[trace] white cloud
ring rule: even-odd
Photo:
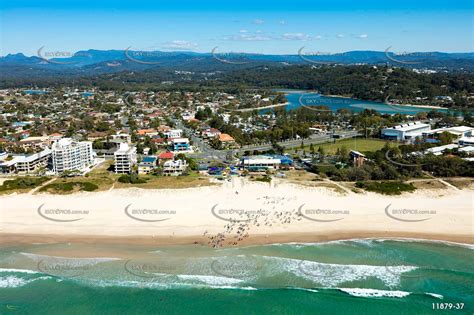
[[[264,23],[264,20],[260,19],[256,19],[252,22],[255,24],[260,25]]]
[[[312,38],[308,35],[303,33],[285,33],[282,35],[282,39],[285,40],[309,40]]]
[[[174,40],[170,42],[163,43],[162,47],[163,49],[174,50],[191,50],[197,48],[197,44],[183,40]]]
[[[339,38],[344,38],[344,35],[342,34],[337,34],[336,37]]]
[[[248,31],[244,29],[242,29],[238,32],[241,33],[247,33]]]
[[[364,39],[368,38],[368,35],[367,34],[361,34],[356,37],[360,39]]]
[[[280,20],[279,23],[281,25],[285,25],[286,23],[286,21],[284,20]]]
[[[268,36],[261,34],[248,34],[244,33],[242,34],[227,36],[224,37],[224,40],[241,41],[267,41],[273,39],[269,36]]]
[[[321,35],[317,35],[313,38],[317,40],[322,39],[322,36]]]

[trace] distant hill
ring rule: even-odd
[[[352,51],[336,54],[327,54],[313,53],[300,49],[299,54],[289,55],[273,55],[212,52],[214,53],[200,53],[184,51],[167,52],[159,51],[109,50],[91,50],[79,51],[67,58],[49,58],[53,53],[40,49],[37,56],[28,57],[21,53],[8,55],[0,58],[0,79],[3,86],[5,82],[24,82],[34,84],[35,80],[42,79],[48,79],[90,77],[121,72],[139,72],[151,70],[174,71],[185,71],[203,73],[223,72],[262,66],[284,67],[294,65],[311,64],[316,66],[330,64],[354,65],[359,64],[375,65],[380,64],[390,64],[394,66],[425,69],[431,69],[441,71],[459,71],[474,72],[474,52],[468,53],[416,52],[409,54],[398,54],[391,52],[369,51]]]

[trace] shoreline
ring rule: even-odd
[[[298,244],[327,243],[337,241],[366,240],[388,240],[414,242],[428,242],[448,244],[467,247],[474,246],[474,240],[472,235],[451,236],[434,233],[430,234],[422,233],[391,233],[393,232],[380,233],[368,231],[361,231],[348,233],[342,232],[332,233],[331,235],[311,234],[304,233],[294,234],[275,234],[267,237],[264,235],[254,235],[242,242],[237,246],[223,246],[226,248],[236,248],[259,245],[284,244]],[[175,237],[171,239],[166,237],[120,236],[115,236],[85,235],[81,236],[30,234],[6,234],[0,233],[0,246],[32,245],[59,244],[102,244],[149,246],[150,245],[169,246],[184,245],[207,246],[207,239],[201,235],[181,237]]]

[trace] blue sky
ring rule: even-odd
[[[333,53],[354,50],[384,50],[391,45],[392,52],[435,51],[458,52],[474,51],[473,1],[469,0],[419,0],[365,1],[361,0],[301,1],[297,0],[277,1],[242,0],[238,1],[183,1],[142,0],[124,1],[98,0],[94,1],[34,0],[1,1],[0,8],[1,12],[0,55],[22,52],[28,55],[36,55],[38,49],[43,46],[49,51],[67,51],[72,52],[89,49],[124,49],[131,46],[135,50],[189,50],[207,53],[217,46],[219,52],[244,52],[286,54],[295,54],[304,45],[306,51]]]

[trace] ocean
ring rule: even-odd
[[[158,246],[82,244],[43,244],[3,247],[0,253],[0,314],[396,314],[474,314],[474,262],[473,246],[458,244],[414,240],[362,239],[321,243],[260,245],[214,249],[202,246]]]

